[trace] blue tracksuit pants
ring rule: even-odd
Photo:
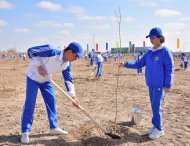
[[[142,68],[138,69],[137,70],[138,75],[140,72],[142,75]]]
[[[163,105],[165,94],[166,96],[164,89],[162,88],[153,87],[149,87],[149,93],[151,105],[153,115],[152,120],[152,122],[153,126],[159,130],[163,130],[163,114],[162,103]]]
[[[96,77],[101,77],[102,73],[103,62],[98,62],[97,66],[98,64],[97,69]]]
[[[184,69],[186,70],[188,66],[188,62],[184,62]]]
[[[31,130],[32,125],[34,116],[34,109],[35,107],[38,90],[38,88],[39,88],[43,97],[47,111],[48,115],[49,122],[50,124],[50,128],[56,128],[57,126],[57,121],[56,102],[56,98],[53,86],[51,82],[49,81],[48,81],[44,83],[39,83],[27,77],[26,88],[26,96],[25,103],[23,109],[22,117],[21,122],[21,129],[22,133],[26,132],[30,132]]]

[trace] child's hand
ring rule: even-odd
[[[40,65],[38,68],[38,73],[44,77],[46,76],[46,72],[44,68]]]
[[[168,93],[172,92],[171,91],[171,89],[169,88],[165,88],[165,92]]]
[[[119,62],[119,67],[124,67],[124,62],[120,63]]]
[[[76,101],[71,103],[74,104],[72,105],[78,108],[79,108],[80,103],[76,97],[74,97],[72,98]]]

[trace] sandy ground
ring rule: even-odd
[[[120,69],[117,94],[118,102],[116,133],[122,137],[120,140],[114,140],[108,137],[79,110],[72,106],[72,105],[69,99],[55,87],[57,98],[58,124],[61,128],[65,129],[70,133],[66,136],[51,136],[48,134],[49,128],[46,111],[40,92],[39,93],[35,110],[35,115],[32,130],[30,136],[30,145],[43,146],[41,145],[54,146],[70,146],[111,146],[115,145],[122,146],[136,146],[134,145],[145,146],[189,146],[190,144],[190,68],[186,71],[179,68],[180,61],[175,58],[175,77],[172,92],[166,96],[164,106],[164,119],[165,135],[157,140],[151,140],[145,135],[145,131],[151,127],[151,113],[147,85],[146,87],[144,75],[137,75],[136,70]],[[118,69],[116,64],[113,63],[112,59],[110,63],[105,63],[103,67],[103,78],[100,80],[87,80],[87,76],[91,74],[92,70],[87,61],[83,60],[78,60],[73,63],[73,75],[77,96],[80,100],[81,104],[91,116],[95,118],[97,122],[109,131],[115,133],[116,101],[116,95],[117,73]],[[21,59],[10,59],[2,60],[1,58],[0,63],[0,141],[0,145],[22,145],[20,142],[20,121],[22,112],[22,108],[25,98],[25,87],[26,69],[29,62],[28,60],[24,61]],[[129,111],[133,109],[141,109],[145,111],[141,125],[135,125],[131,120],[131,115]],[[61,74],[59,73],[53,77],[54,81],[65,90]],[[127,59],[132,59],[129,55]],[[123,60],[126,60],[126,56]]]

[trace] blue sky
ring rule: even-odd
[[[171,50],[176,51],[176,43],[177,38],[180,38],[180,50],[190,51],[190,0],[0,0],[0,50],[6,50],[10,48],[15,48],[20,51],[25,51],[30,47],[38,45],[49,44],[56,46],[66,46],[71,42],[75,41],[81,43],[82,47],[86,50],[86,44],[89,44],[90,49],[94,48],[94,42],[99,44],[99,50],[105,51],[106,43],[107,41],[109,44],[109,48],[116,47],[116,42],[119,41],[119,35],[118,24],[116,20],[115,13],[116,11],[118,14],[118,9],[120,6],[121,16],[121,47],[128,47],[129,41],[135,44],[135,46],[142,46],[144,41],[146,42],[146,46],[151,46],[149,39],[144,38],[147,36],[151,28],[155,27],[159,27],[161,28],[166,39],[166,43],[164,45],[170,48]]]

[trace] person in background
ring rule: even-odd
[[[114,53],[114,60],[116,64],[119,56],[119,54],[118,53]]]
[[[133,62],[125,61],[127,62],[121,63],[120,62],[119,67],[123,67],[135,69],[140,68],[146,66],[145,73],[146,83],[148,87],[149,91],[150,100],[152,111],[152,128],[147,131],[146,134],[148,134],[150,139],[156,139],[163,135],[164,135],[163,120],[163,111],[162,107],[166,93],[170,93],[174,75],[174,63],[172,54],[170,49],[162,45],[165,41],[165,39],[160,28],[156,27],[150,30],[149,35],[145,36],[150,38],[150,42],[152,43],[153,47],[150,48],[139,61]]]
[[[24,59],[22,60],[26,60],[26,54],[23,54],[22,58]]]
[[[185,53],[181,53],[181,61],[180,66],[183,70],[184,66],[184,59]]]
[[[184,65],[184,70],[187,70],[188,66],[189,60],[188,54],[184,54],[184,58],[183,59],[184,63],[183,67]]]
[[[138,54],[137,59],[138,62],[143,56],[143,52],[142,51]],[[138,74],[142,74],[142,68],[137,68],[137,72]]]
[[[108,60],[108,53],[105,53],[102,55],[104,59],[104,62],[107,62]]]
[[[102,75],[102,70],[104,59],[103,58],[100,54],[94,53],[92,57],[92,58],[95,63],[95,67],[97,70],[95,77],[95,79],[100,79],[100,78]]]
[[[6,54],[2,54],[2,57],[3,59],[6,58]]]
[[[133,60],[136,61],[137,60],[137,56],[139,56],[135,53],[132,53]]]
[[[95,50],[93,48],[92,50],[88,55],[88,56],[90,59],[90,65],[93,66],[94,64],[92,57],[95,52]]]
[[[49,122],[50,134],[68,134],[68,132],[62,129],[57,126],[57,122],[56,99],[54,88],[52,84],[49,80],[48,75],[53,75],[61,69],[65,84],[66,88],[69,94],[75,101],[73,104],[77,108],[80,104],[76,96],[74,85],[72,80],[71,69],[72,71],[72,66],[71,62],[75,61],[78,58],[83,58],[82,49],[79,43],[73,42],[72,41],[66,49],[60,50],[49,45],[37,46],[28,49],[28,55],[30,59],[30,63],[27,70],[26,89],[26,97],[23,109],[21,121],[21,133],[22,131],[21,142],[24,143],[29,143],[29,134],[31,130],[34,116],[34,111],[38,90],[40,89],[42,96],[44,100],[47,111],[48,118]]]
[[[85,56],[85,60],[88,60],[88,54],[86,52]]]

